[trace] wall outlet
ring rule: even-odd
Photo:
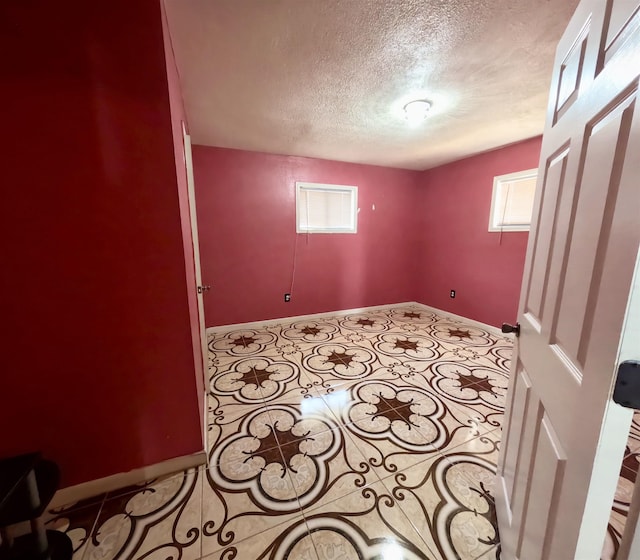
[[[289,293],[285,293],[284,296],[284,302],[290,302],[291,298],[291,294]]]
[[[450,289],[450,298],[452,298],[452,299],[456,297],[456,291],[452,289],[451,291]]]

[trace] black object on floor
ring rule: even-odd
[[[14,457],[0,459],[0,533],[2,537],[0,548],[0,560],[71,560],[73,553],[72,543],[65,533],[45,529],[41,518],[59,485],[60,473],[58,466],[54,462],[43,459],[40,453],[31,453]],[[29,520],[31,527],[31,533],[13,539],[10,526]]]

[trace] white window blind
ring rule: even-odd
[[[489,231],[529,231],[531,221],[537,177],[537,169],[494,177],[493,194],[489,227]]]
[[[330,233],[357,233],[357,187],[296,182],[296,198],[297,232]]]

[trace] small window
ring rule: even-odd
[[[537,177],[537,169],[529,170],[495,177],[494,182],[489,227],[489,231],[529,231],[531,222]]]
[[[301,233],[357,233],[357,187],[353,186],[332,185],[300,182],[296,182],[296,213],[297,223],[296,232]]]

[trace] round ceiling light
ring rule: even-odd
[[[411,123],[415,124],[421,122],[426,119],[428,113],[432,105],[430,101],[424,100],[415,100],[408,103],[404,106],[404,110],[406,119]]]

